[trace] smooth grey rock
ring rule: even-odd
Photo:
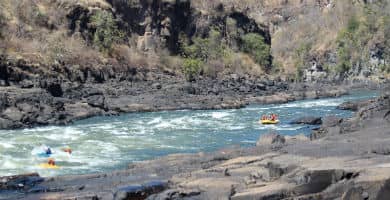
[[[284,144],[286,142],[285,137],[276,132],[272,132],[268,133],[261,135],[259,139],[256,144],[256,146],[268,145],[272,145],[276,144],[277,145]]]

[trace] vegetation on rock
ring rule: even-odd
[[[269,45],[265,43],[264,39],[261,35],[253,33],[245,34],[242,38],[243,43],[242,46],[242,50],[246,53],[247,53],[253,57],[255,61],[267,71],[270,70],[271,65],[270,58],[270,47]]]
[[[124,37],[124,33],[123,33],[119,30],[115,20],[112,14],[113,13],[103,10],[101,11],[97,11],[91,18],[91,23],[95,29],[95,32],[93,36],[93,44],[97,47],[98,47],[100,51],[105,52],[110,51],[112,48],[113,44],[120,42]]]

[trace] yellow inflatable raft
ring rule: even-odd
[[[46,163],[43,163],[38,166],[45,169],[59,169],[60,167],[56,165],[50,165]]]
[[[260,120],[259,122],[264,125],[278,124],[279,122],[279,120]]]

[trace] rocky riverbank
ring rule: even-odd
[[[223,149],[213,153],[181,154],[171,155],[154,160],[131,164],[128,169],[104,174],[96,174],[47,178],[42,178],[37,174],[33,174],[1,178],[0,188],[0,199],[18,198],[23,199],[298,199],[341,199],[345,200],[368,199],[387,199],[390,191],[390,161],[389,157],[390,125],[390,96],[388,92],[380,97],[369,101],[370,103],[360,108],[353,118],[347,119],[341,119],[334,117],[323,118],[321,127],[312,133],[310,138],[303,135],[293,136],[283,136],[276,133],[272,133],[261,136],[256,147],[248,148],[233,148]]]
[[[116,115],[120,113],[188,109],[216,109],[239,108],[251,103],[285,103],[291,101],[312,98],[333,97],[342,95],[347,93],[345,87],[333,86],[329,84],[296,84],[283,81],[277,78],[242,76],[236,74],[226,75],[215,79],[200,77],[194,82],[187,82],[183,76],[167,70],[136,68],[108,68],[100,69],[94,68],[72,69],[62,68],[58,71],[54,69],[48,72],[40,71],[48,67],[37,66],[33,67],[26,64],[3,60],[0,64],[1,73],[0,80],[0,129],[6,129],[23,128],[46,125],[64,125],[80,119],[101,115]]]

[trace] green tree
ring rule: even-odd
[[[95,46],[99,48],[99,50],[103,52],[107,52],[111,50],[113,44],[119,42],[123,39],[124,35],[118,28],[116,21],[115,21],[113,16],[110,12],[103,10],[104,11],[99,11],[94,14],[91,19],[91,22],[95,29],[95,32],[93,36],[93,42]]]
[[[298,49],[296,49],[294,56],[296,70],[295,79],[297,81],[302,81],[303,76],[305,67],[305,61],[306,63],[309,59],[308,56],[309,58],[311,48],[311,44],[307,43],[304,43],[303,45],[302,43]]]
[[[271,56],[270,49],[270,45],[266,44],[264,40],[264,37],[258,34],[254,33],[250,33],[245,35],[241,38],[243,43],[242,44],[242,50],[246,53],[247,53],[259,64],[267,71],[269,71],[271,66],[270,57]]]
[[[194,81],[196,76],[200,74],[201,68],[203,64],[202,60],[194,58],[185,58],[183,64],[183,71],[185,75],[187,80],[190,81]]]
[[[360,27],[362,27],[356,16],[352,16],[348,22],[347,27],[339,33],[337,40],[337,59],[338,57],[336,68],[335,70],[337,73],[344,74],[348,72],[356,61],[355,57],[357,57],[356,53],[357,54],[361,54],[356,51],[356,49],[360,49],[361,52],[361,43],[360,39],[361,39],[358,35]]]

